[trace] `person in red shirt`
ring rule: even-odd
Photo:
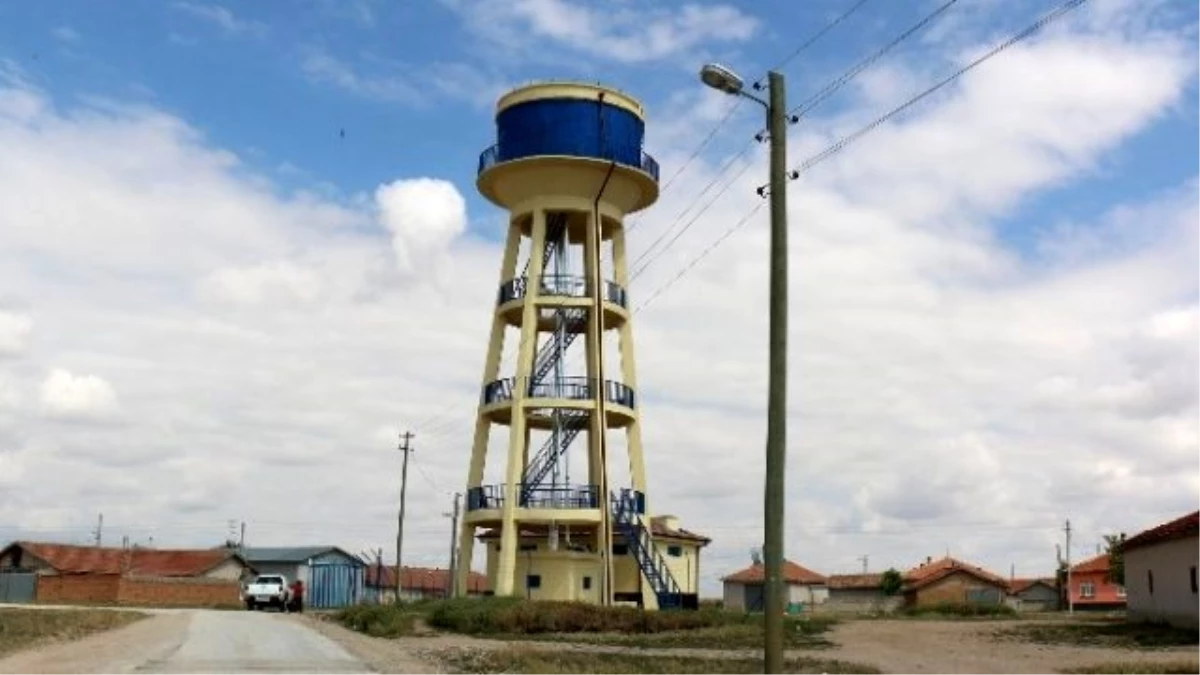
[[[298,579],[293,582],[291,587],[292,595],[291,605],[290,609],[298,613],[302,613],[303,611],[304,583]]]

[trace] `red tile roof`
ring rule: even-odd
[[[107,574],[120,574],[125,573],[152,576],[184,577],[201,575],[218,566],[230,558],[241,560],[234,552],[226,549],[181,550],[132,548],[128,549],[32,542],[16,542],[7,548],[18,547],[62,574],[84,573]]]
[[[1007,589],[1009,583],[1003,578],[979,567],[948,556],[941,559],[919,565],[904,574],[906,590],[915,590],[933,583],[946,577],[959,572],[964,572],[989,583]]]
[[[448,587],[449,572],[445,569],[404,566],[401,571],[402,589],[409,590],[445,591]],[[395,566],[369,566],[366,571],[366,586],[373,588],[395,588]],[[467,583],[469,593],[482,593],[488,591],[488,581],[486,575],[470,570]]]
[[[662,536],[693,541],[699,543],[703,546],[711,542],[711,539],[697,533],[681,528],[670,528],[665,524],[666,516],[651,517],[651,531],[653,536]]]
[[[1109,554],[1105,553],[1086,560],[1071,567],[1072,573],[1086,573],[1090,572],[1107,573],[1111,567]]]
[[[841,574],[827,576],[827,584],[830,589],[863,589],[870,590],[879,589],[882,584],[882,574]]]
[[[782,575],[785,582],[795,584],[825,584],[827,580],[825,576],[785,559],[782,566]],[[765,578],[764,574],[765,568],[760,564],[755,564],[722,578],[722,580],[736,583],[751,584],[763,583]]]
[[[1200,531],[1200,510],[1144,531],[1125,541],[1122,548],[1126,551],[1178,539],[1197,536]]]

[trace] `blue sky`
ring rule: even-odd
[[[46,3],[22,3],[8,8],[0,33],[4,54],[61,101],[87,96],[144,102],[184,117],[213,143],[234,150],[246,164],[271,176],[280,188],[333,190],[331,195],[347,199],[397,175],[438,175],[469,186],[478,152],[492,141],[490,96],[512,83],[547,77],[601,79],[643,97],[653,117],[672,110],[670,97],[696,84],[696,65],[707,59],[726,60],[752,79],[787,58],[821,26],[854,4],[846,0],[794,3],[779,1],[748,4],[737,9],[757,22],[752,39],[700,42],[687,55],[630,62],[600,60],[542,37],[519,38],[528,45],[546,44],[545,54],[512,54],[472,24],[470,2],[385,3],[373,0],[218,4],[199,1],[98,3],[68,0]],[[1084,180],[1073,181],[1050,196],[1033,195],[1001,232],[1020,245],[1031,241],[1024,221],[1033,214],[1055,218],[1098,209],[1093,191],[1136,195],[1180,180],[1196,172],[1197,117],[1194,95],[1139,138],[1125,145]],[[792,102],[797,104],[923,17],[942,2],[867,3],[828,36],[786,64]],[[1057,3],[1025,0],[996,7],[995,3],[965,0],[942,13],[941,19],[888,53],[883,65],[914,61],[933,76],[951,71],[940,48],[948,40],[1008,34]],[[447,96],[428,79],[454,80],[465,71],[484,88]],[[851,87],[813,111],[816,117],[835,115],[858,103]],[[1196,7],[1167,3],[1153,13],[1158,21],[1195,20]],[[465,191],[473,214],[489,207],[470,190]],[[920,88],[896,89],[894,104]],[[735,126],[715,146],[739,137]]]
[[[98,510],[115,531],[183,545],[223,538],[228,518],[246,519],[259,544],[295,544],[299,536],[374,549],[393,538],[397,424],[417,432],[416,479],[409,488],[413,563],[441,564],[449,493],[462,487],[500,255],[503,215],[473,190],[478,153],[493,142],[492,105],[509,86],[544,77],[600,80],[641,97],[649,112],[647,149],[672,177],[732,105],[697,82],[699,64],[720,59],[755,80],[853,0],[637,2],[598,4],[567,0],[60,2],[9,3],[0,30],[0,336],[0,534],[85,539]],[[876,564],[906,566],[946,547],[995,569],[1042,574],[1063,518],[1072,517],[1084,542],[1168,520],[1200,500],[1197,267],[1197,5],[1179,1],[1091,0],[1043,33],[1006,51],[807,173],[789,192],[793,232],[789,555],[822,572],[855,570],[863,552]],[[764,148],[738,157],[762,122],[755,106],[741,105],[629,233],[635,256],[693,223],[629,288],[633,304],[655,300],[637,319],[636,345],[653,508],[713,537],[706,588],[758,543],[765,374],[766,210],[725,240],[721,236],[760,202],[753,191],[766,177]],[[840,89],[788,137],[792,165],[861,127],[1056,6],[1052,0],[961,0]],[[783,68],[796,105],[943,3],[872,0]],[[309,489],[312,506],[296,510],[283,488],[244,489],[265,468]],[[707,208],[692,208],[712,182],[731,187]]]

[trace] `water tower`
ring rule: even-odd
[[[493,593],[541,599],[580,600],[602,604],[635,602],[649,608],[692,605],[696,597],[699,549],[709,540],[678,528],[673,517],[649,518],[641,438],[624,218],[651,205],[658,197],[659,166],[642,148],[645,124],[643,105],[625,93],[595,84],[543,82],[513,89],[498,100],[496,116],[497,142],[479,156],[477,187],[483,196],[508,212],[508,224],[470,460],[456,589],[462,594],[476,538],[487,546],[488,576]],[[623,459],[628,461],[628,484],[613,485],[609,470]],[[483,483],[489,459],[503,461],[491,467],[492,482]],[[623,432],[624,443],[611,443]]]

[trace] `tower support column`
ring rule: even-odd
[[[495,594],[502,596],[513,595],[515,591],[516,559],[519,537],[516,515],[521,493],[521,478],[525,463],[525,443],[527,423],[525,416],[525,403],[530,383],[528,377],[516,376],[512,386],[510,436],[506,469],[500,545]],[[538,332],[538,298],[540,294],[546,227],[546,211],[542,208],[534,208],[531,229],[532,245],[525,286],[525,296],[516,369],[516,373],[531,373]]]

